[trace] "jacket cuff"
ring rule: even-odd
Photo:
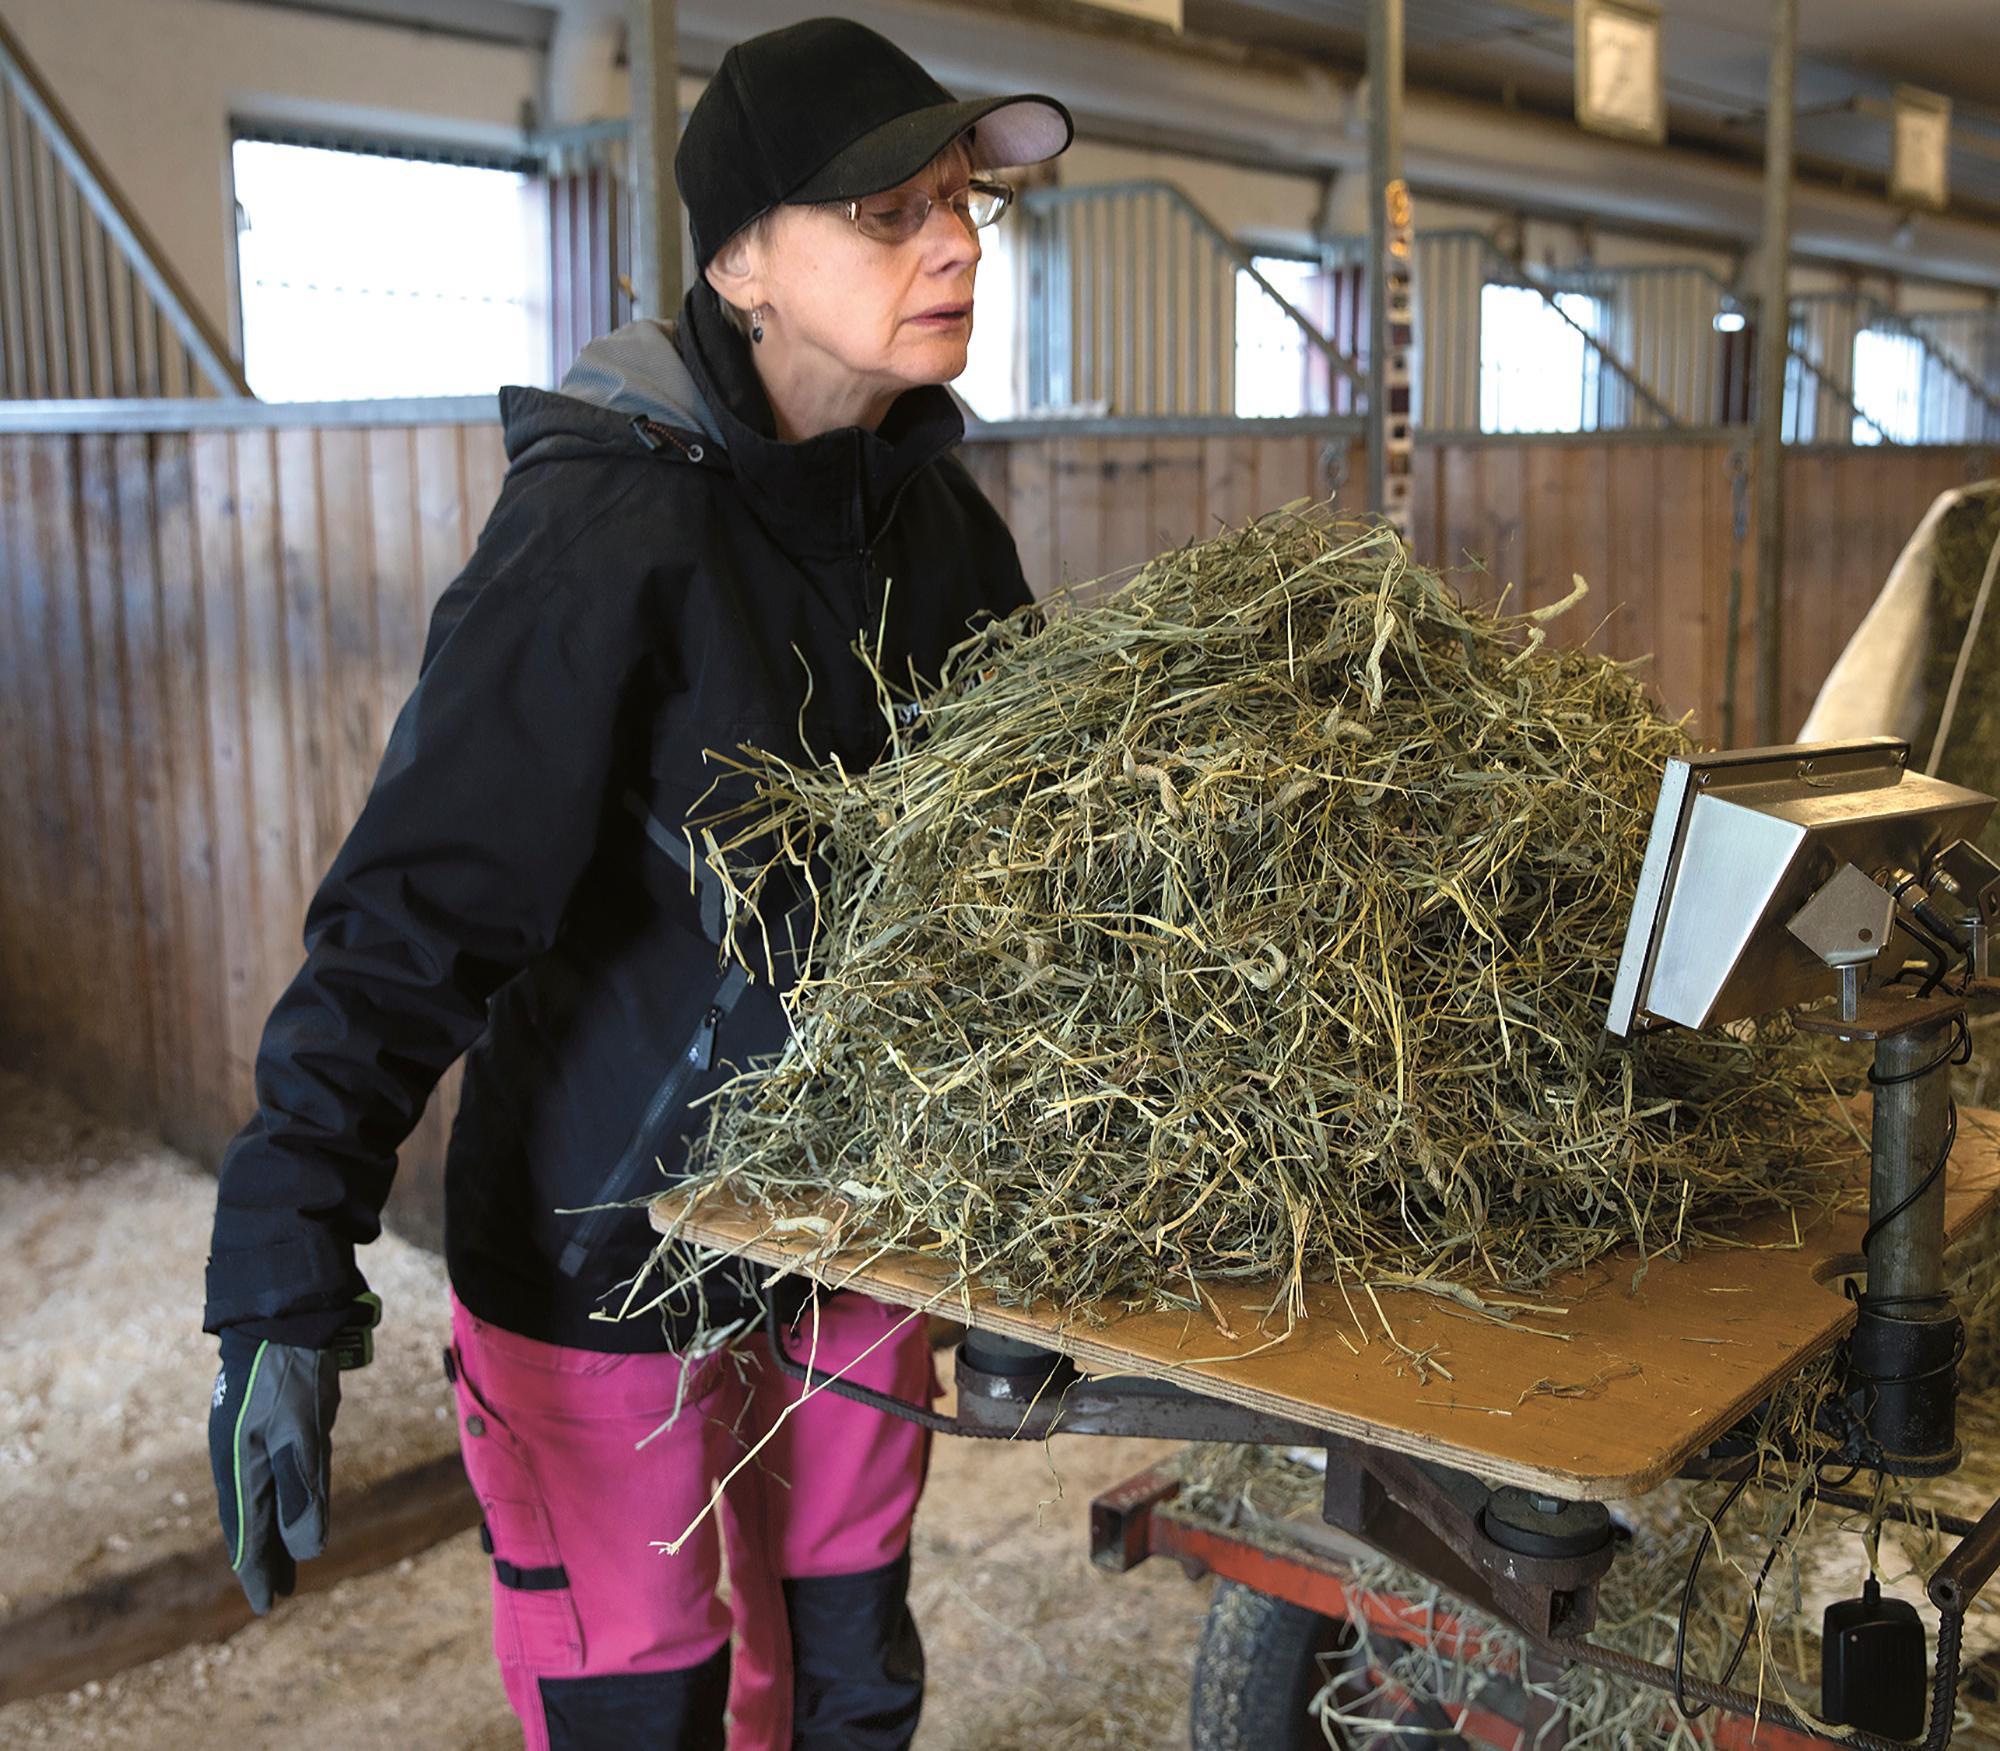
[[[303,1233],[271,1244],[212,1252],[207,1265],[203,1329],[214,1334],[227,1327],[284,1325],[294,1320],[313,1322],[306,1329],[326,1331],[322,1347],[346,1316],[353,1300],[367,1289],[365,1281],[354,1264],[353,1248],[314,1224]],[[259,1334],[281,1342],[313,1344],[312,1337],[279,1336],[268,1328]]]

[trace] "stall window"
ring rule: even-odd
[[[245,137],[235,140],[232,158],[238,214],[238,261],[245,371],[253,393],[273,402],[484,394],[507,382],[545,384],[550,374],[544,228],[539,180],[521,169]]]
[[[1855,338],[1853,358],[1853,394],[1856,407],[1869,417],[1854,417],[1851,440],[1856,445],[1877,444],[1886,438],[1900,444],[1920,441],[1925,350],[1917,336],[1896,330],[1871,327],[1860,329]]]
[[[1242,418],[1294,417],[1312,410],[1311,380],[1316,362],[1302,328],[1245,272],[1237,271],[1235,305],[1235,416]],[[1317,261],[1277,256],[1254,256],[1255,268],[1293,308],[1310,320],[1323,320],[1325,277]]]
[[[1603,301],[1583,292],[1560,292],[1555,298],[1556,309],[1534,288],[1491,282],[1482,287],[1480,314],[1480,429],[1492,433],[1571,432],[1597,429],[1601,364],[1600,353],[1585,337],[1599,334],[1604,318]]]

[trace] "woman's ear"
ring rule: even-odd
[[[704,275],[710,285],[724,302],[743,310],[758,308],[767,302],[755,241],[749,227],[726,241],[705,268]]]

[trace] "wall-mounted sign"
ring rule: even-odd
[[[1578,123],[1589,130],[1658,144],[1666,138],[1666,116],[1661,59],[1661,10],[1658,0],[1575,0],[1574,33],[1576,112]]]
[[[1084,0],[1084,4],[1091,4],[1104,9],[1144,18],[1150,21],[1163,24],[1176,31],[1183,29],[1183,0]]]
[[[1901,85],[1894,92],[1890,198],[1899,204],[1944,208],[1948,202],[1951,105],[1948,97]]]

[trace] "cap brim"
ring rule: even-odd
[[[918,173],[963,133],[974,132],[974,157],[982,168],[1028,166],[1054,158],[1067,148],[1074,136],[1073,120],[1065,107],[1054,99],[1033,94],[993,99],[958,101],[909,112],[861,136],[783,198],[789,203],[855,199],[897,186]]]

